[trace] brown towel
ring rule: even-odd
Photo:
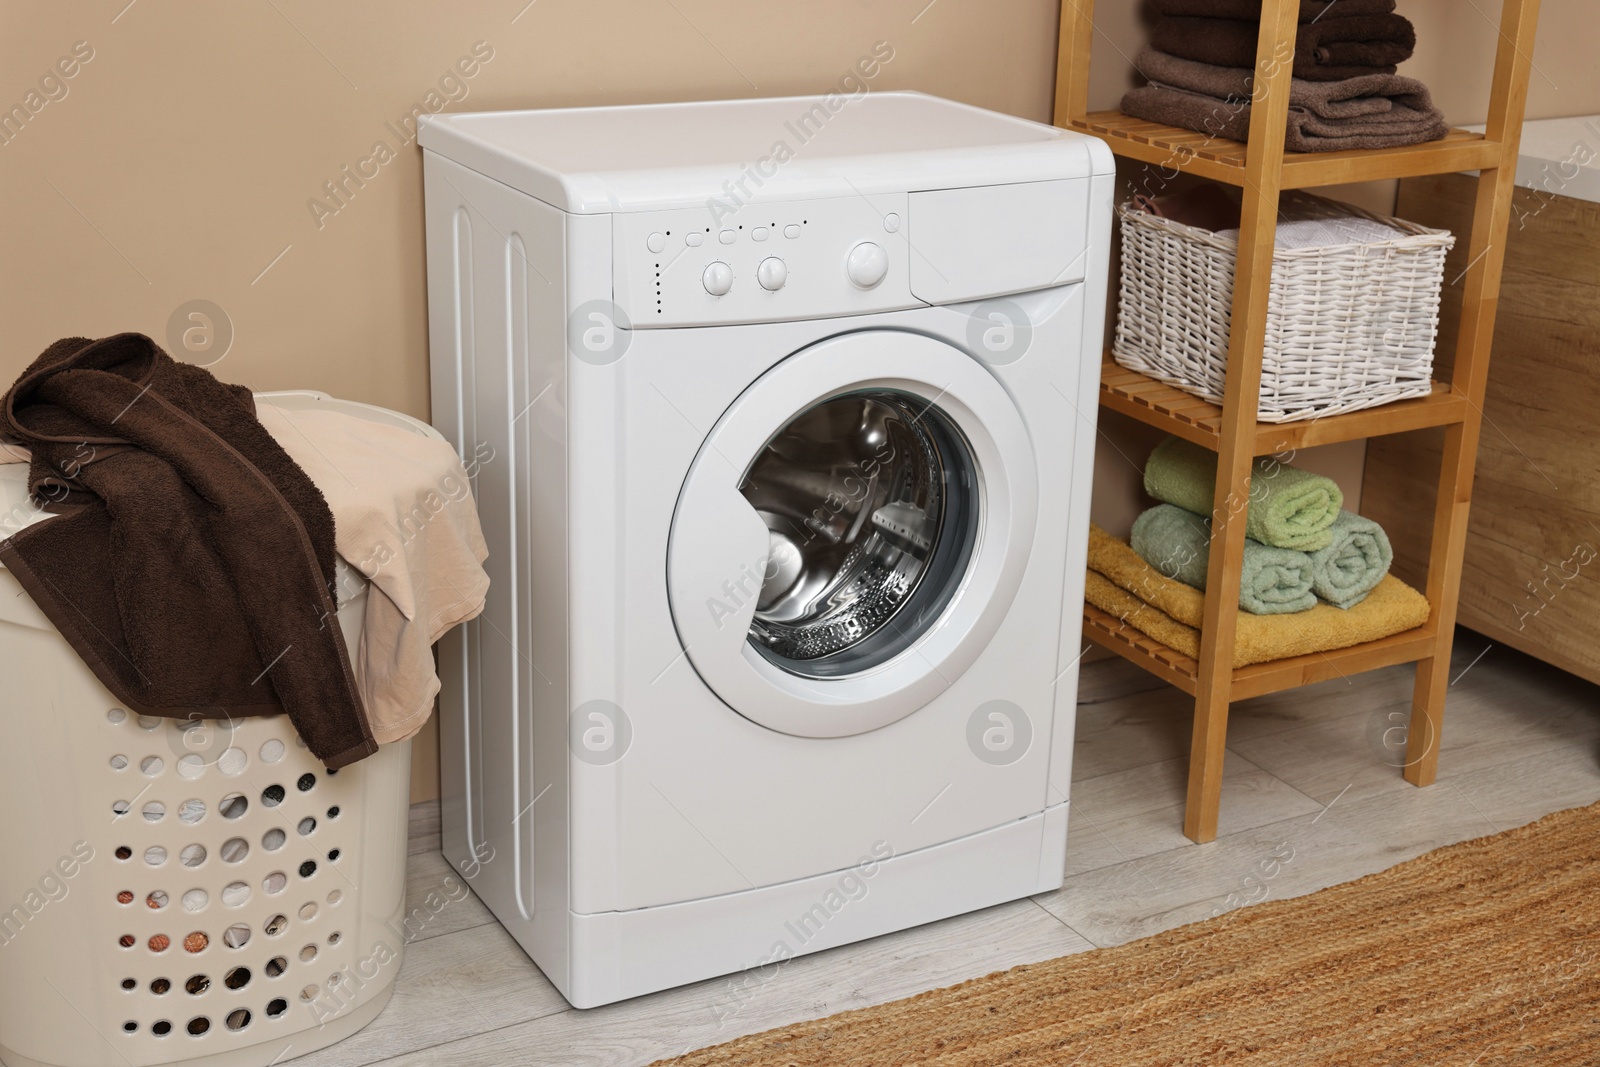
[[[31,449],[30,487],[60,514],[0,542],[0,559],[110,691],[132,710],[151,715],[220,717],[286,712],[314,754],[335,769],[376,751],[335,617],[334,520],[319,491],[256,420],[249,390],[220,383],[207,371],[174,361],[143,334],[122,334],[102,339],[68,338],[51,345],[0,400],[0,433]]]
[[[1396,75],[1376,74],[1329,83],[1292,78],[1285,148],[1300,152],[1391,147],[1437,140],[1450,130],[1422,82]],[[1146,47],[1134,64],[1153,84],[1126,94],[1121,107],[1129,115],[1240,141],[1248,139],[1253,73],[1249,68],[1226,68],[1173,56]]]
[[[1291,107],[1285,137],[1286,150],[1294,152],[1317,152],[1387,148],[1428,142],[1445,137],[1450,128],[1435,109],[1423,112],[1396,103],[1389,112],[1347,119],[1327,120],[1306,109]],[[1127,92],[1120,105],[1123,112],[1131,116],[1202,132],[1215,137],[1241,141],[1249,139],[1250,105],[1248,98],[1228,100],[1159,85],[1152,85]]]
[[[1246,20],[1259,20],[1262,14],[1262,0],[1152,0],[1152,8],[1161,15],[1204,17]],[[1394,13],[1396,6],[1396,0],[1300,0],[1299,21],[1303,23],[1329,18]]]
[[[1398,108],[1437,114],[1428,89],[1421,81],[1396,74],[1377,74],[1331,82],[1292,78],[1290,88],[1290,108],[1328,120],[1343,120],[1391,114]],[[1138,56],[1134,66],[1149,82],[1198,94],[1249,104],[1254,74],[1249,68],[1222,67],[1172,56],[1147,46]]]
[[[1415,46],[1415,30],[1410,22],[1397,14],[1325,19],[1302,25],[1297,35],[1292,75],[1308,80],[1331,81],[1377,73],[1395,74],[1396,65],[1410,58]],[[1260,27],[1257,21],[1212,18],[1164,17],[1152,28],[1151,45],[1168,54],[1225,67],[1254,68]]]

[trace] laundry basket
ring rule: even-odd
[[[176,1063],[260,1067],[322,1048],[358,1031],[384,1009],[400,966],[409,792],[409,743],[388,745],[366,760],[332,773],[310,754],[285,715],[194,722],[142,717],[120,707],[4,568],[0,567],[0,1011],[0,1057],[8,1067],[92,1067]],[[27,499],[24,465],[0,465],[0,538],[43,517]],[[435,432],[405,416],[312,393],[264,394],[257,401],[295,407],[332,406],[363,418]],[[339,622],[352,651],[362,625],[367,584],[341,561]]]

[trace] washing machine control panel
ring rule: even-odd
[[[721,201],[680,209],[613,215],[614,297],[635,328],[696,326],[831,317],[925,306],[911,294],[908,193],[736,206]]]

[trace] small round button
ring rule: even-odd
[[[656,232],[649,235],[646,242],[648,250],[653,253],[659,253],[663,251],[665,247],[665,238],[662,233]]]
[[[733,282],[733,273],[731,267],[724,261],[715,261],[708,265],[703,272],[702,280],[705,289],[710,295],[719,297],[728,293],[731,289]]]
[[[698,247],[703,243],[704,235],[701,231],[690,231],[685,236],[685,243],[690,247]]]
[[[753,241],[761,242],[767,240],[769,236],[769,228],[762,226],[757,226],[751,232],[751,237]]]
[[[719,240],[722,244],[727,245],[734,243],[737,235],[735,230],[730,229],[724,229],[719,232]]]
[[[757,278],[760,285],[768,291],[775,291],[783,287],[787,278],[787,270],[786,265],[782,259],[775,257],[769,257],[762,260],[757,268]]]
[[[894,233],[900,229],[901,220],[898,214],[891,212],[886,215],[883,220],[885,232]]]
[[[881,283],[887,274],[889,263],[887,254],[883,248],[874,242],[862,242],[853,247],[847,258],[846,267],[847,278],[857,287],[865,290],[874,288]]]
[[[797,224],[787,224],[783,230],[784,236],[789,239],[794,239],[799,237],[801,233],[801,227]]]

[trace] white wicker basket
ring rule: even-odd
[[[1271,279],[1258,418],[1267,422],[1290,422],[1358,410],[1429,393],[1445,257],[1455,240],[1451,233],[1369,213],[1299,191],[1282,196],[1282,219],[1357,217],[1383,222],[1407,234],[1391,241],[1276,250]],[[1120,206],[1122,250],[1119,314],[1112,354],[1117,363],[1218,404],[1223,397],[1238,239],[1150,214],[1126,202]]]

